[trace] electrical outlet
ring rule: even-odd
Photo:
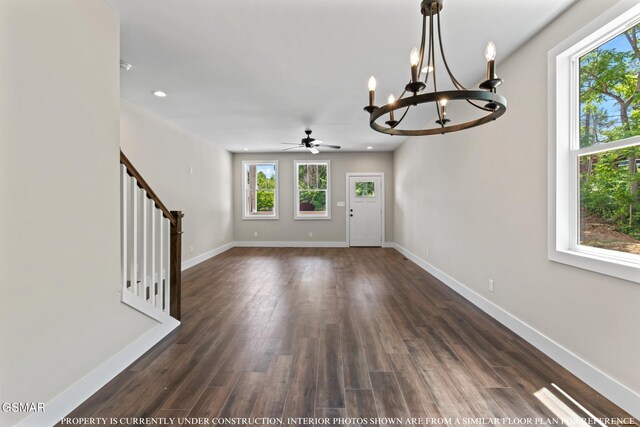
[[[430,250],[428,249],[426,249],[426,257],[429,257],[430,253]]]
[[[493,279],[489,279],[488,281],[488,285],[489,291],[493,293],[494,291],[494,281]]]
[[[311,232],[309,232],[309,237],[312,238],[313,237],[313,233]]]
[[[258,237],[258,232],[256,231],[254,231],[253,235],[255,236],[253,237]]]
[[[189,168],[189,172],[192,176],[193,174],[193,168],[191,165]]]
[[[222,243],[224,240],[224,235],[225,234],[221,235],[220,240]]]
[[[194,251],[194,247],[192,246],[190,246],[190,253],[192,254]]]

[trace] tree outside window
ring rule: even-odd
[[[640,140],[636,137],[640,135],[640,46],[639,42],[640,28],[640,23],[630,28],[579,58],[579,106],[580,120],[578,157],[579,191],[579,244],[594,247],[631,253],[640,255],[640,200],[638,168],[640,164]]]
[[[305,218],[328,218],[330,201],[329,196],[329,161],[323,161],[321,162],[295,162],[295,168],[297,172],[296,189],[297,202],[296,211],[296,218],[300,219]]]
[[[243,180],[244,184],[243,193],[243,219],[275,219],[278,217],[277,206],[277,192],[278,188],[277,173],[277,161],[268,162],[246,161],[243,164]]]

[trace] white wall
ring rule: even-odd
[[[0,287],[0,402],[48,402],[151,328],[157,323],[120,302],[119,190],[119,27],[117,14],[99,0],[2,0],[0,7]],[[27,415],[0,412],[0,425],[12,425]]]
[[[339,242],[346,243],[346,207],[336,207],[336,201],[346,201],[346,172],[385,172],[385,227],[386,241],[393,241],[393,153],[358,152],[330,153],[324,152],[317,155],[302,153],[281,153],[269,154],[261,153],[233,154],[234,240],[239,241]],[[279,160],[279,189],[280,205],[279,220],[242,220],[242,164],[242,160]],[[331,220],[294,220],[294,160],[331,160]],[[254,231],[258,231],[258,237],[254,237]],[[313,233],[313,238],[309,238],[309,232]]]
[[[493,302],[586,361],[636,392],[640,392],[640,370],[639,365],[640,285],[549,261],[547,257],[547,51],[616,2],[611,0],[581,0],[497,68],[505,83],[499,91],[508,98],[509,106],[506,115],[489,125],[449,135],[411,139],[395,152],[396,217],[395,232],[396,242],[426,261]],[[495,279],[495,293],[488,293],[488,278]]]
[[[121,144],[122,150],[167,207],[171,210],[181,210],[184,214],[183,223],[182,258],[183,262],[211,251],[233,240],[231,182],[231,154],[214,142],[206,141],[159,117],[123,99],[121,103]]]

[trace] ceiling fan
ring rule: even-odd
[[[328,145],[319,140],[315,139],[311,137],[312,129],[306,129],[305,132],[307,136],[304,138],[302,138],[300,143],[282,143],[288,145],[297,145],[294,147],[286,148],[281,151],[286,151],[300,148],[304,148],[308,149],[311,153],[315,154],[319,153],[318,147],[337,149],[339,149],[342,147],[335,145]]]

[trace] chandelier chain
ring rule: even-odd
[[[418,72],[421,72],[423,64],[424,56],[425,41],[426,35],[426,15],[423,15],[422,30],[422,37],[420,51],[420,62],[418,66]]]
[[[438,93],[437,85],[436,64],[436,60],[434,40],[434,26],[433,13],[430,13],[430,33],[429,42],[431,46],[430,49],[432,51],[433,63],[432,74],[433,72],[433,81],[434,93]],[[439,100],[438,102],[433,103],[438,117],[438,122],[440,123],[440,127],[444,127],[445,124],[443,118],[439,104]]]
[[[449,66],[444,52],[441,32],[440,15],[439,13],[437,17],[438,31],[438,35],[440,50],[445,67],[454,86],[461,90],[467,90],[467,88],[462,85],[453,74]]]

